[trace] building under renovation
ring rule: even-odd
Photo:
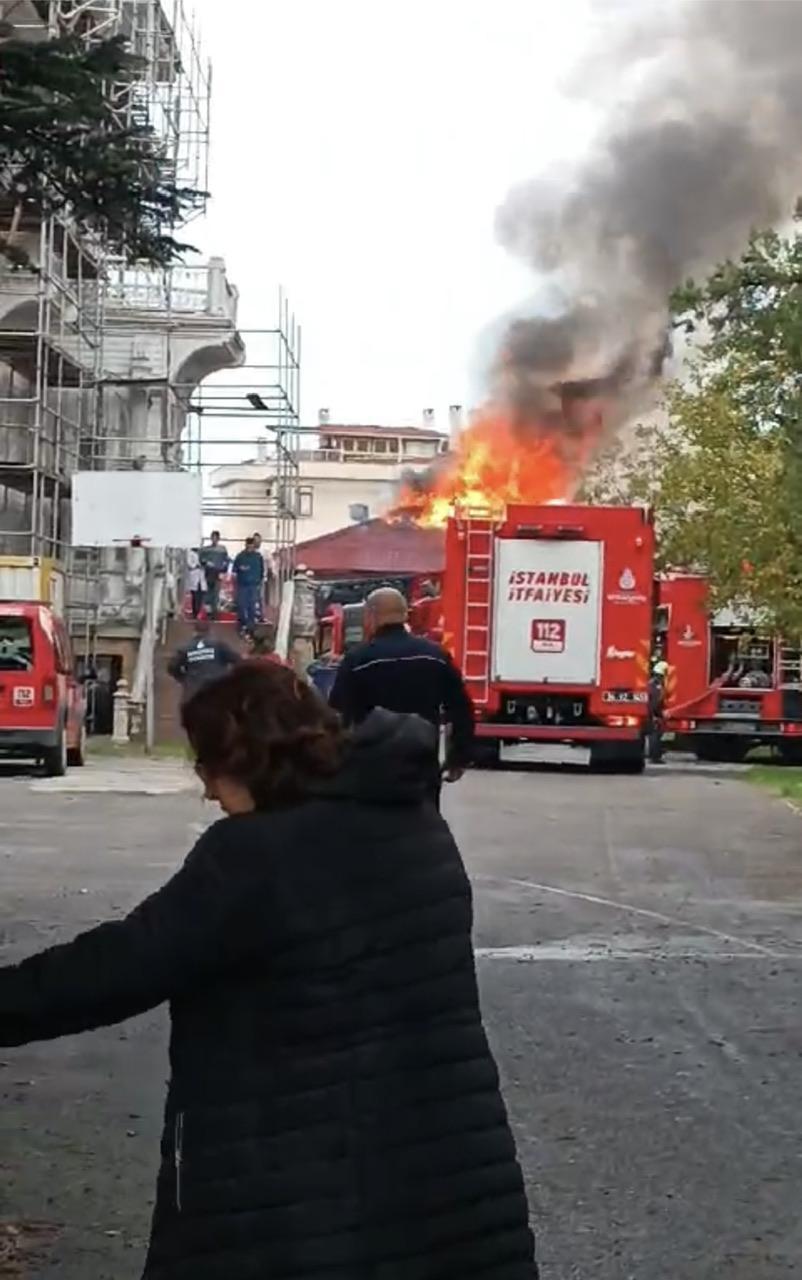
[[[78,234],[66,215],[44,217],[0,197],[0,231],[25,253],[28,265],[18,266],[0,255],[0,554],[7,573],[36,557],[53,565],[53,592],[59,592],[78,648],[111,682],[122,673],[136,687],[170,616],[180,610],[182,550],[125,546],[91,549],[70,546],[70,487],[76,470],[204,468],[219,462],[221,447],[236,450],[239,414],[250,414],[249,426],[263,426],[281,483],[273,486],[272,529],[285,545],[294,540],[294,428],[298,423],[299,333],[283,302],[276,325],[253,338],[279,354],[262,360],[256,374],[246,364],[246,336],[237,328],[237,291],[227,278],[223,258],[159,271],[116,261],[100,238]],[[4,34],[36,42],[69,33],[89,42],[122,34],[138,60],[137,78],[109,89],[109,108],[122,122],[149,123],[158,137],[166,166],[179,185],[205,191],[208,161],[210,70],[181,0],[0,0]],[[208,506],[218,517],[219,500]]]

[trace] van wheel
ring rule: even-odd
[[[68,751],[67,758],[68,764],[73,767],[82,767],[86,763],[87,747],[87,732],[85,723],[82,723],[78,742],[75,747]]]
[[[56,743],[53,747],[46,749],[43,753],[43,759],[45,774],[49,777],[61,777],[66,773],[68,758],[66,739],[63,724],[59,731]]]

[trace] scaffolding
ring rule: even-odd
[[[117,0],[118,18],[116,33],[125,36],[129,47],[139,64],[135,78],[112,89],[112,104],[122,123],[151,128],[160,141],[165,171],[177,184],[205,194],[208,184],[208,168],[211,88],[211,67],[204,55],[194,16],[188,13],[182,0]],[[205,200],[200,200],[191,216],[197,216],[205,209]],[[61,7],[70,0],[50,0]],[[111,0],[101,0],[101,7],[107,7]]]
[[[109,386],[104,360],[107,339],[107,306],[132,305],[126,291],[130,273],[110,257],[100,238],[77,232],[66,215],[44,216],[9,197],[0,200],[0,228],[31,265],[15,266],[0,259],[0,555],[52,556],[73,570],[75,558],[69,553],[69,479],[76,468],[116,466],[127,419],[120,394]],[[12,26],[15,37],[35,42],[65,35],[90,43],[122,35],[137,61],[135,71],[119,84],[109,85],[109,108],[122,125],[152,128],[166,176],[203,193],[207,184],[211,74],[193,21],[188,20],[182,0],[0,0],[0,17]],[[117,422],[115,451],[106,454],[98,445],[110,422]],[[180,267],[171,278],[170,288],[181,288]],[[78,555],[84,577],[92,557]],[[193,212],[203,211],[202,199]]]
[[[183,316],[191,315],[196,323],[206,298],[207,312],[215,309],[215,289],[203,276],[210,268],[191,268],[164,273],[127,271],[109,284],[104,328],[107,345],[113,345],[118,325],[125,323],[127,305],[141,319],[151,307],[149,337],[160,346],[162,377],[135,371],[131,377],[117,377],[106,370],[98,385],[98,411],[93,432],[85,441],[82,466],[92,469],[190,470],[202,475],[204,532],[217,528],[232,541],[232,521],[251,520],[251,531],[259,531],[273,563],[278,587],[291,574],[299,508],[299,439],[301,330],[283,294],[279,294],[278,315],[274,328],[232,332],[232,366],[221,373],[184,382],[168,373],[176,364],[174,348]],[[98,584],[130,575],[130,558],[126,550],[108,551],[78,548],[72,551],[70,619],[86,653],[94,652],[98,633]],[[210,483],[211,472],[227,463],[238,465],[249,455],[258,457],[265,479],[247,499],[221,496]],[[131,397],[146,397],[152,408],[144,430],[114,412],[114,397],[129,401]],[[164,561],[165,576],[177,586],[171,609],[180,610],[185,551],[172,548]],[[226,284],[225,296],[233,309],[237,296]],[[246,344],[252,359],[245,361]]]
[[[109,88],[110,107],[123,125],[150,127],[161,144],[163,162],[178,184],[203,192],[207,188],[211,84],[211,67],[204,55],[194,15],[188,12],[183,0],[0,0],[0,17],[8,18],[20,38],[33,40],[75,35],[89,44],[121,35],[138,64],[132,76]],[[194,212],[203,212],[202,201]]]
[[[300,425],[301,329],[284,293],[279,292],[276,326],[265,330],[240,330],[250,357],[242,366],[192,388],[177,388],[186,395],[187,423],[181,451],[181,464],[200,472],[203,478],[203,523],[218,528],[225,540],[231,522],[253,521],[253,532],[260,532],[274,564],[278,581],[292,573],[301,490],[299,479]],[[211,473],[228,465],[240,466],[247,451],[258,474],[244,495],[226,496],[211,484]]]
[[[68,504],[71,474],[82,462],[88,441],[96,428],[97,390],[102,354],[104,292],[101,261],[93,245],[75,233],[66,219],[54,216],[46,219],[16,208],[11,201],[0,201],[0,226],[13,227],[15,240],[26,248],[33,266],[0,273],[0,296],[3,317],[0,321],[0,553],[7,555],[48,556],[62,561],[69,538]]]
[[[147,629],[154,610],[147,583],[153,580],[154,556],[127,548],[93,549],[70,547],[70,480],[76,469],[194,469],[204,476],[204,518],[223,527],[235,516],[247,516],[262,533],[281,577],[291,571],[298,505],[301,330],[282,294],[274,327],[240,333],[236,324],[237,294],[227,281],[223,261],[157,270],[115,259],[102,242],[76,232],[65,216],[42,218],[0,203],[0,230],[11,230],[31,262],[30,268],[13,268],[0,257],[0,554],[53,557],[66,569],[68,619],[86,662],[93,665],[102,636],[138,645],[137,669],[151,660],[155,638]],[[194,22],[189,20],[182,0],[0,0],[0,17],[13,22],[17,36],[34,41],[70,34],[90,43],[122,34],[138,61],[135,72],[109,88],[109,107],[121,124],[152,129],[167,178],[202,193],[207,186],[211,76]],[[263,458],[268,478],[254,497],[229,502],[208,483],[211,470],[225,461],[238,462],[251,450]],[[181,556],[169,553],[155,566],[166,616],[180,595]]]

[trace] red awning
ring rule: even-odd
[[[375,519],[359,524],[351,525],[327,535],[296,544],[295,564],[309,569],[318,576],[343,576],[359,574],[424,576],[443,572],[445,555],[445,530],[421,528],[409,522],[391,522]]]

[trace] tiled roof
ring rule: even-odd
[[[354,425],[344,424],[325,423],[319,424],[318,429],[321,436],[328,435],[363,437],[419,438],[429,440],[443,440],[447,438],[445,434],[435,428],[409,427],[390,427],[378,425],[368,425],[360,424]]]
[[[363,523],[351,525],[329,534],[297,544],[295,551],[295,562],[319,574],[343,575],[350,573],[402,574],[419,575],[441,572],[444,568],[445,548],[445,530],[421,528],[409,522],[388,522],[381,519],[374,519]]]

